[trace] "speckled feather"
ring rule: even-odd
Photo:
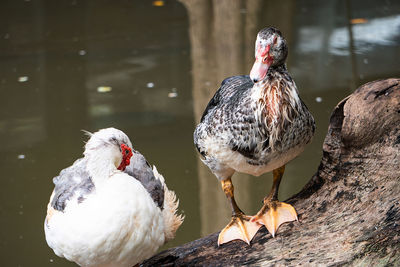
[[[194,135],[195,146],[203,157],[203,161],[214,173],[220,179],[225,179],[236,171],[259,175],[265,172],[281,166],[296,156],[303,150],[305,145],[311,141],[315,128],[314,119],[303,102],[299,98],[295,84],[286,70],[285,65],[268,70],[267,78],[263,81],[254,85],[249,76],[236,76],[225,79],[205,110],[200,123],[196,128]],[[280,112],[272,112],[273,106],[271,95],[280,96],[280,102],[276,104]]]
[[[194,136],[195,145],[199,152],[205,157],[207,157],[206,149],[202,145],[202,141],[205,136],[214,136],[219,139],[228,139],[224,140],[234,152],[236,151],[251,158],[257,145],[249,135],[253,132],[250,128],[254,127],[256,122],[253,113],[251,105],[250,93],[253,83],[248,76],[234,76],[226,79],[222,82],[221,86],[214,96],[210,101],[205,110],[200,123],[196,129]],[[238,140],[239,137],[243,140]]]

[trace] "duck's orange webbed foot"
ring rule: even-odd
[[[276,200],[272,200],[266,199],[262,208],[255,216],[251,217],[251,222],[255,222],[261,225],[264,225],[271,234],[274,237],[277,230],[282,223],[298,220],[296,211],[292,205],[282,202]]]
[[[225,243],[238,239],[243,241],[250,245],[250,242],[261,226],[259,223],[250,221],[250,217],[243,214],[237,214],[232,217],[231,221],[220,233],[218,239],[218,246]]]

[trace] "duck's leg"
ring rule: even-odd
[[[252,222],[256,222],[260,224],[265,225],[268,230],[274,238],[277,228],[283,223],[292,221],[297,220],[297,214],[293,206],[289,204],[278,201],[278,195],[279,185],[282,178],[284,172],[285,166],[283,166],[274,170],[273,171],[273,185],[270,194],[264,198],[264,202],[263,206],[259,212],[254,216],[251,219]]]
[[[251,222],[250,219],[251,217],[244,214],[237,205],[234,196],[234,189],[230,176],[228,179],[221,181],[221,185],[223,190],[231,205],[232,211],[232,218],[230,222],[220,233],[218,239],[218,246],[222,244],[233,240],[238,239],[242,240],[249,244],[261,225],[255,222]]]

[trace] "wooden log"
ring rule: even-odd
[[[299,216],[299,222],[293,222],[282,225],[274,239],[263,226],[249,246],[242,241],[234,241],[217,247],[217,233],[159,253],[142,264],[142,266],[280,266],[318,265],[325,266],[400,266],[400,170],[400,79],[389,79],[369,83],[362,86],[336,106],[331,117],[329,129],[323,145],[323,157],[316,173],[302,191],[287,201],[297,209]]]

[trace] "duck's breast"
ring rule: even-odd
[[[161,211],[138,180],[118,171],[100,186],[96,186],[96,190],[82,202],[70,202],[63,212],[56,211],[46,223],[45,227],[47,243],[54,249],[56,254],[84,266],[103,265],[116,262],[118,266],[126,266],[133,265],[152,255],[164,242],[164,228]]]

